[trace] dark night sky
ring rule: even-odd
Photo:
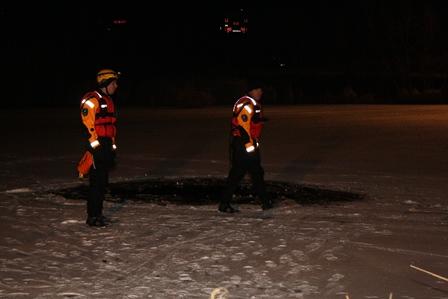
[[[295,8],[288,7],[260,6],[246,8],[250,22],[250,32],[246,38],[233,43],[232,39],[223,39],[218,30],[223,14],[232,8],[192,7],[178,7],[174,10],[169,7],[145,8],[141,5],[126,5],[123,1],[118,4],[104,5],[100,7],[79,7],[56,4],[29,7],[25,10],[18,7],[5,7],[0,10],[4,51],[13,58],[28,59],[33,60],[45,55],[60,56],[65,59],[81,59],[87,57],[100,60],[107,55],[106,51],[113,53],[111,59],[116,56],[163,57],[152,62],[161,62],[167,59],[190,58],[200,53],[205,62],[208,56],[221,55],[222,48],[229,47],[229,52],[243,51],[237,48],[249,47],[261,56],[286,56],[317,67],[343,64],[347,57],[355,59],[374,54],[378,49],[387,50],[391,46],[391,40],[402,38],[423,38],[430,23],[434,23],[432,34],[443,39],[432,41],[434,48],[441,47],[445,50],[446,14],[442,1],[315,1],[304,3],[297,3]],[[111,19],[122,18],[128,21],[127,25],[120,28],[109,26]],[[410,43],[425,43],[425,40],[409,40]]]
[[[245,8],[249,19],[249,32],[243,39],[239,36],[226,36],[218,31],[225,12],[232,11],[232,7],[203,7],[179,6],[151,7],[151,3],[130,5],[123,1],[118,4],[79,6],[59,4],[34,4],[25,8],[0,4],[0,19],[2,42],[2,54],[3,83],[18,88],[24,82],[45,92],[51,81],[70,90],[72,83],[67,81],[86,80],[88,73],[93,73],[100,67],[114,67],[133,75],[152,77],[162,74],[188,74],[192,72],[245,69],[251,68],[273,70],[284,62],[290,71],[393,72],[397,71],[418,72],[446,72],[447,60],[447,10],[443,1],[321,1],[298,2],[294,8],[264,5]],[[124,26],[110,25],[113,19],[125,19],[128,23]]]

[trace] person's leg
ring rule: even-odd
[[[224,212],[228,212],[230,213],[237,212],[237,210],[231,206],[230,202],[234,193],[236,190],[240,182],[244,178],[246,171],[246,169],[242,163],[233,163],[232,167],[229,173],[227,180],[227,185],[222,194],[219,206],[219,211]]]
[[[90,225],[94,225],[96,221],[95,208],[97,199],[99,198],[98,179],[97,170],[93,167],[92,167],[89,173],[89,189],[87,201],[87,219],[86,223]]]
[[[250,161],[248,171],[251,177],[254,188],[262,203],[262,209],[264,210],[269,209],[273,207],[273,203],[266,190],[264,179],[264,170],[261,165],[260,159],[257,159]]]
[[[86,223],[91,226],[104,226],[105,224],[101,218],[102,214],[103,203],[105,191],[105,178],[107,174],[107,171],[103,164],[99,162],[95,164],[95,168],[92,168],[89,174],[89,192],[87,206],[87,211],[88,217]]]
[[[96,208],[96,213],[98,220],[98,224],[101,226],[106,225],[105,220],[106,220],[103,215],[103,204],[105,197],[106,189],[106,185],[107,181],[108,171],[106,167],[101,167],[100,171],[98,171],[99,181],[98,179],[99,185],[99,195]]]
[[[99,203],[98,209],[99,213],[98,217],[99,221],[102,225],[106,224],[111,221],[103,215],[103,204],[105,199],[105,195],[108,190],[109,180],[109,172],[112,167],[114,162],[114,158],[112,146],[112,140],[109,138],[101,138],[100,142],[102,147],[101,162],[101,170],[100,174],[102,179],[99,178],[101,183],[100,188],[101,199]]]

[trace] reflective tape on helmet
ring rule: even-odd
[[[118,147],[114,144],[113,143],[112,147],[115,151],[117,148]]]
[[[250,115],[252,113],[252,109],[248,106],[247,105],[243,108],[247,110]]]
[[[117,80],[120,74],[120,73],[110,69],[101,69],[97,74],[97,84],[98,82],[99,86],[104,87],[108,84],[113,80]]]
[[[91,141],[90,146],[93,148],[95,148],[100,145],[99,141],[97,140],[96,140],[92,142]]]
[[[101,108],[107,108],[107,104],[101,104]]]
[[[84,103],[86,104],[91,108],[93,109],[95,106],[95,105],[92,101],[88,100]]]
[[[255,110],[255,113],[260,113],[261,111],[261,109],[257,109],[259,110]]]
[[[247,153],[248,152],[253,152],[255,149],[256,148],[252,145],[246,148]]]

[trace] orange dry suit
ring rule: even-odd
[[[257,152],[260,145],[259,143],[263,126],[263,119],[261,109],[261,105],[254,99],[248,96],[243,96],[234,104],[233,111],[233,115],[231,123],[231,134],[234,139],[238,137],[244,147],[244,151],[246,154],[250,154],[254,152]]]
[[[116,131],[115,125],[116,121],[115,107],[113,101],[109,96],[104,94],[99,91],[94,91],[86,94],[82,98],[80,106],[81,112],[81,118],[84,125],[87,130],[87,134],[89,143],[89,150],[94,149],[100,145],[99,139],[104,138],[109,138],[112,140],[113,148],[116,149],[115,141]],[[91,152],[87,151],[80,160],[78,167],[79,177],[84,177],[89,171],[94,162]]]

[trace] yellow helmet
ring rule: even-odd
[[[120,74],[120,73],[115,71],[111,69],[101,69],[97,74],[97,82],[98,86],[103,87],[107,86],[108,84],[114,80],[116,80],[119,78]]]

